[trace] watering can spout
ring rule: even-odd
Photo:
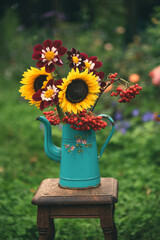
[[[41,116],[36,119],[37,120],[38,120],[42,122],[44,126],[45,130],[44,143],[44,149],[46,154],[50,159],[55,161],[60,162],[61,156],[61,148],[58,147],[53,144],[52,140],[51,127],[50,123],[45,117]]]

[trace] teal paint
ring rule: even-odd
[[[50,123],[45,117],[41,116],[36,119],[40,121],[44,124],[45,129],[44,144],[44,149],[46,154],[50,159],[55,161],[60,162],[61,156],[60,157],[61,150],[62,149],[58,147],[53,144],[52,141],[51,127]]]
[[[51,129],[50,123],[45,117],[41,116],[37,119],[41,121],[44,124],[45,130],[44,148],[46,153],[49,158],[55,161],[60,161],[60,174],[59,183],[62,187],[73,188],[82,188],[95,187],[99,185],[100,183],[99,159],[102,155],[104,151],[114,132],[115,127],[113,119],[109,116],[103,114],[102,117],[106,117],[111,121],[112,125],[112,129],[107,139],[101,149],[100,156],[98,156],[97,149],[97,145],[96,140],[95,131],[91,129],[87,131],[80,131],[72,129],[68,123],[63,126],[62,137],[62,141],[61,148],[56,147],[52,142]]]

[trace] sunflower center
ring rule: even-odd
[[[47,98],[51,98],[53,96],[54,92],[54,90],[52,89],[48,89],[45,93],[45,97]]]
[[[78,57],[74,56],[72,58],[73,62],[77,64],[79,61]]]
[[[86,68],[90,68],[91,66],[89,62],[85,62],[85,66]]]
[[[46,59],[49,61],[50,61],[54,58],[54,54],[55,55],[53,51],[47,51],[45,54]]]
[[[83,101],[86,97],[88,93],[88,87],[85,81],[84,81],[80,79],[76,79],[72,81],[68,86],[66,92],[66,96],[67,100],[71,102],[72,103],[78,103]]]
[[[46,81],[47,75],[40,75],[35,79],[34,84],[34,89],[36,93],[39,89],[41,89],[42,85],[43,87],[43,82]]]

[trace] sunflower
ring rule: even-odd
[[[27,69],[27,71],[22,75],[23,77],[21,81],[22,85],[23,83],[24,85],[20,87],[19,92],[20,92],[22,97],[23,97],[27,100],[29,100],[29,102],[31,105],[35,104],[39,109],[40,103],[40,101],[34,101],[32,98],[33,94],[34,94],[40,89],[43,87],[45,87],[49,80],[53,78],[52,77],[51,74],[46,72],[44,67],[40,69],[39,69],[32,67],[30,68],[32,69]]]
[[[72,112],[76,114],[78,112],[84,110],[82,109],[87,109],[91,107],[94,103],[98,97],[98,95],[97,95],[100,91],[100,87],[99,87],[97,79],[98,77],[92,73],[88,73],[88,69],[87,69],[83,72],[79,72],[78,68],[77,67],[75,71],[73,68],[69,74],[68,74],[67,78],[62,78],[63,82],[61,86],[57,86],[61,89],[59,92],[58,99],[59,97],[59,106],[64,110],[62,111],[71,113]]]

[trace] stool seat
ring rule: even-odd
[[[113,178],[101,178],[101,184],[99,187],[80,190],[82,189],[67,189],[59,187],[58,183],[60,179],[47,179],[43,180],[38,189],[33,199],[32,200],[32,204],[37,205],[50,205],[55,204],[59,205],[64,204],[66,205],[71,204],[105,204],[109,203],[109,204],[118,202],[117,201],[117,194],[118,188],[117,190],[118,185],[117,180]]]
[[[43,180],[40,185],[32,200],[32,204],[38,205],[37,224],[39,235],[39,240],[53,240],[55,236],[55,229],[53,219],[56,218],[100,218],[101,226],[103,230],[105,239],[108,240],[117,240],[117,232],[116,227],[114,221],[114,206],[118,199],[118,181],[113,178],[101,178],[101,185],[95,188],[81,189],[66,189],[59,186],[59,179],[52,178]]]

